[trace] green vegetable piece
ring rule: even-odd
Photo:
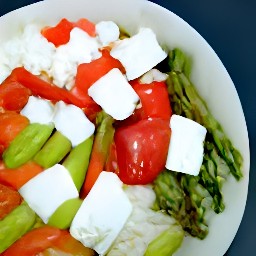
[[[158,255],[165,256],[169,256],[173,255],[173,253],[177,251],[181,245],[183,241],[184,236],[184,232],[180,225],[174,225],[169,228],[163,232],[152,241],[150,242],[144,255],[147,256],[160,256]]]
[[[68,153],[71,149],[72,145],[69,139],[58,131],[56,131],[45,144],[39,152],[35,155],[34,160],[34,161],[40,165],[45,168],[48,168],[60,162]]]
[[[36,215],[30,208],[27,204],[23,202],[22,204],[17,207],[9,214],[3,219],[0,222],[0,254],[4,251],[10,246],[17,240],[32,228],[34,224],[36,219]]]
[[[192,236],[197,237],[201,239],[204,239],[208,233],[208,227],[205,220],[205,215],[206,209],[210,208],[212,203],[212,199],[210,195],[206,189],[198,183],[198,179],[193,176],[181,174],[176,173],[171,171],[166,170],[159,174],[154,183],[153,188],[156,194],[156,201],[154,205],[154,209],[160,210],[164,210],[179,222],[183,229],[188,232]]]
[[[78,198],[76,198],[68,200],[58,207],[51,217],[50,218],[48,222],[49,225],[54,226],[61,229],[65,229],[69,228],[74,217],[81,205],[83,201],[82,200]]]
[[[54,124],[47,124],[32,123],[19,133],[16,138],[12,141],[9,147],[5,150],[3,154],[3,158],[5,165],[9,168],[16,168],[20,166],[33,158],[37,152],[41,149],[50,136],[54,128]]]
[[[91,152],[94,138],[95,137],[91,136],[83,142],[78,145],[74,148],[72,149],[70,153],[65,160],[64,159],[63,165],[69,172],[71,176],[78,191],[80,191],[81,188],[88,168]]]

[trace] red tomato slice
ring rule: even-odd
[[[95,37],[96,35],[96,33],[95,24],[88,20],[84,18],[79,19],[78,21],[73,23],[75,27],[77,27],[83,30],[88,33],[91,37]]]
[[[14,208],[15,208],[21,203],[22,199],[18,192],[13,189],[1,184],[0,185],[0,220],[10,213]]]
[[[57,47],[63,44],[69,43],[68,42],[70,38],[70,33],[74,26],[73,23],[64,18],[55,26],[53,27],[46,27],[43,29],[42,29],[41,33],[48,41],[52,43]]]
[[[18,133],[22,130],[29,124],[29,120],[26,117],[16,113],[17,112],[10,111],[6,111],[8,112],[0,113],[0,156],[1,156],[3,152],[9,145],[12,140],[16,137]]]
[[[30,90],[19,83],[15,81],[11,81],[5,80],[0,87],[0,106],[4,108],[6,110],[10,110],[19,112],[26,104],[30,95],[31,95],[31,91]]]
[[[39,165],[34,162],[30,161],[19,167],[15,169],[0,168],[0,183],[10,186],[17,190],[32,178],[38,174],[43,171],[43,168]]]
[[[75,27],[77,27],[83,30],[89,34],[90,36],[94,37],[96,33],[95,26],[95,24],[84,18],[81,19],[76,22],[71,22],[64,18],[55,26],[53,27],[46,27],[42,29],[41,33],[48,41],[52,43],[57,47],[64,44],[68,43],[70,39],[70,34],[71,30]]]
[[[70,253],[73,255],[90,256],[94,255],[92,250],[83,246],[83,245],[71,236],[68,231],[45,225],[41,227],[34,229],[24,235],[5,251],[0,255],[5,256],[11,256],[15,255],[24,256],[35,256],[41,252],[42,252],[48,248],[57,248],[66,253]]]
[[[140,99],[141,106],[135,110],[131,116],[124,120],[116,122],[117,127],[130,125],[141,120],[151,118],[159,118],[169,120],[172,114],[171,105],[168,93],[167,86],[165,82],[153,82],[149,84],[141,84],[137,78],[136,80],[130,81],[130,83],[135,91],[138,95]]]
[[[166,83],[164,82],[157,82],[155,81],[149,84],[143,84],[139,83],[139,80],[136,80],[131,83],[134,89],[138,95],[140,99],[142,105],[142,109],[137,109],[140,111],[141,119],[145,119],[151,117],[155,117],[170,120],[171,114],[172,114],[170,102]]]
[[[119,172],[120,179],[126,184],[146,184],[152,182],[156,177],[164,168],[167,156],[171,131],[169,127],[169,120],[165,120],[156,118],[142,120],[129,126],[118,128],[115,133],[115,139]]]
[[[103,50],[102,51],[102,55],[100,58],[93,61],[89,63],[83,63],[78,66],[76,78],[75,85],[78,89],[87,94],[89,94],[87,92],[90,86],[94,83],[100,78],[106,74],[112,69],[114,68],[118,68],[124,73],[125,71],[122,65],[119,60],[115,59],[110,55],[109,50],[105,49]]]

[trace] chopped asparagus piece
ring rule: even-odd
[[[242,177],[241,167],[243,162],[242,156],[239,151],[233,147],[232,143],[225,134],[221,126],[208,110],[207,106],[198,93],[190,80],[190,69],[191,67],[189,58],[179,49],[175,49],[169,53],[169,75],[167,81],[168,90],[172,107],[173,113],[187,117],[197,122],[206,127],[207,131],[204,147],[204,157],[199,176],[195,177],[182,174],[176,174],[165,171],[156,179],[154,188],[157,197],[155,205],[156,208],[165,210],[172,216],[177,219],[184,229],[193,236],[196,236],[202,239],[208,234],[208,228],[205,219],[205,214],[208,208],[212,208],[217,213],[221,213],[225,208],[223,197],[221,190],[224,182],[230,173],[239,181]],[[178,193],[181,197],[176,197]]]
[[[51,217],[49,218],[48,225],[54,226],[61,229],[65,229],[69,228],[74,217],[81,205],[83,201],[81,199],[77,198],[73,198],[73,199],[68,200],[58,207]]]
[[[0,254],[4,251],[18,239],[32,228],[35,222],[36,218],[36,214],[31,210],[27,204],[23,202],[22,204],[17,207],[3,219],[0,222]]]
[[[72,149],[70,153],[64,161],[63,164],[69,172],[75,184],[75,185],[79,192],[81,188],[86,174],[89,163],[92,147],[94,138],[95,137],[91,136],[83,142],[78,145],[74,148]]]
[[[31,123],[23,130],[19,133],[4,152],[2,157],[7,168],[16,168],[20,166],[33,158],[43,146],[50,136],[54,128],[54,124],[47,124]]]
[[[144,255],[147,256],[159,256],[157,255],[166,256],[172,256],[174,252],[178,250],[182,243],[184,236],[184,232],[181,227],[182,226],[176,225],[174,225],[169,228],[163,232],[152,241],[150,243]]]
[[[63,135],[58,131],[55,131],[53,135],[50,138],[45,144],[39,152],[35,155],[34,160],[34,161],[40,165],[45,168],[48,168],[60,162],[68,153],[71,149],[72,146],[70,140]]]

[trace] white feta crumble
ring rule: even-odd
[[[95,82],[88,90],[88,94],[92,97],[95,102],[103,108],[103,110],[117,120],[122,120],[130,116],[133,112],[136,106],[136,104],[139,100],[138,96],[120,70],[116,68],[114,68],[105,75]]]
[[[141,28],[137,34],[132,37],[121,40],[118,44],[115,44],[111,51],[111,56],[119,60],[126,69],[126,75],[129,81],[139,77],[154,67],[163,60],[167,57],[167,53],[164,51],[162,49],[158,43],[155,33],[149,28]]]
[[[190,119],[177,115],[172,115],[170,123],[171,133],[170,143],[168,153],[166,164],[166,168],[170,170],[184,173],[196,176],[199,174],[200,168],[202,164],[204,151],[204,147],[203,143],[207,132],[206,128],[194,121]]]
[[[94,249],[99,255],[105,255],[125,224],[132,211],[132,206],[128,198],[122,188],[123,184],[120,180],[117,175],[111,172],[102,171],[88,195],[84,200],[71,225],[70,230],[71,235],[82,243],[87,247]]]
[[[102,21],[96,24],[96,35],[98,36],[100,43],[101,41],[102,46],[106,46],[112,42],[113,42],[119,39],[120,32],[118,27],[117,24],[112,21]]]
[[[56,48],[56,52],[53,58],[53,62],[50,73],[53,78],[53,83],[60,87],[66,86],[69,90],[73,86],[74,78],[77,72],[77,66],[82,63],[89,63],[93,60],[101,57],[101,53],[99,51],[99,44],[96,38],[89,36],[86,32],[79,28],[75,27],[72,30],[70,34],[70,39],[68,43],[60,46]]]
[[[70,104],[70,105],[65,104],[63,101],[58,101],[55,106],[55,110],[53,118],[53,121],[55,125],[55,128],[65,136],[71,141],[73,147],[77,146],[79,144],[88,138],[93,134],[95,130],[95,126],[94,125],[86,116],[82,110],[74,105]]]
[[[42,219],[44,223],[47,223],[50,217],[61,204],[70,199],[77,198],[80,196],[73,181],[67,169],[63,165],[57,164],[52,167],[45,170],[31,179],[20,188],[19,192],[24,199],[28,204],[38,215]]]
[[[55,53],[55,46],[51,43],[48,42],[46,38],[41,35],[40,31],[40,27],[32,24],[30,24],[25,27],[24,32],[21,37],[22,45],[21,62],[23,67],[35,75],[39,75],[43,72],[50,73],[50,69],[52,65],[52,57]]]
[[[167,74],[163,73],[157,69],[151,69],[151,70],[147,72],[139,79],[140,81],[140,83],[145,84],[150,84],[155,81],[156,82],[162,82],[166,80],[168,76]]]
[[[29,119],[30,123],[34,123],[47,124],[51,123],[52,121],[54,110],[54,106],[51,102],[51,101],[32,96],[30,96],[27,103],[21,111],[20,114],[27,117]]]

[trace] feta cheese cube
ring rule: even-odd
[[[47,100],[32,96],[30,96],[28,101],[27,103],[21,111],[20,114],[27,117],[30,121],[30,123],[50,124],[49,123],[53,121],[52,120],[54,111],[54,107],[52,103],[48,100]]]
[[[140,28],[139,33],[129,38],[127,38],[118,43],[112,48],[111,52],[111,56],[117,59],[122,63],[126,70],[126,75],[129,81],[139,77],[154,67],[163,60],[167,57],[167,53],[164,51],[162,49],[158,43],[155,33],[149,28]]]
[[[102,107],[104,111],[110,115],[117,120],[122,120],[130,116],[133,112],[139,99],[138,96],[119,69],[114,68],[105,75],[95,82],[88,90],[88,94],[92,97],[94,101]]]
[[[73,147],[77,146],[79,144],[88,138],[93,134],[95,130],[95,126],[94,125],[86,116],[82,110],[74,105],[70,104],[70,105],[65,104],[63,101],[60,101],[56,103],[55,107],[55,111],[53,119],[54,125],[55,123],[55,128],[64,135],[71,141]]]
[[[112,21],[102,21],[96,24],[96,33],[98,37],[100,42],[101,42],[102,46],[106,46],[112,42],[118,40],[120,34],[119,27]]]
[[[70,230],[71,235],[82,243],[87,247],[94,249],[99,255],[105,255],[108,250],[125,224],[132,211],[132,206],[127,196],[122,188],[123,183],[120,180],[116,174],[109,172],[103,172],[99,176],[96,182],[88,195],[84,200],[71,225]]]
[[[52,167],[42,172],[30,180],[24,185],[18,191],[28,204],[38,215],[42,219],[44,223],[47,223],[50,217],[61,204],[70,199],[74,198],[78,198],[79,195],[75,185],[67,169],[63,165],[57,164]]]
[[[170,123],[171,131],[172,131],[171,136],[168,154],[166,165],[166,168],[170,170],[184,173],[196,176],[199,174],[200,168],[202,164],[204,148],[203,145],[207,130],[203,126],[196,122],[187,118],[177,115],[172,115]]]

